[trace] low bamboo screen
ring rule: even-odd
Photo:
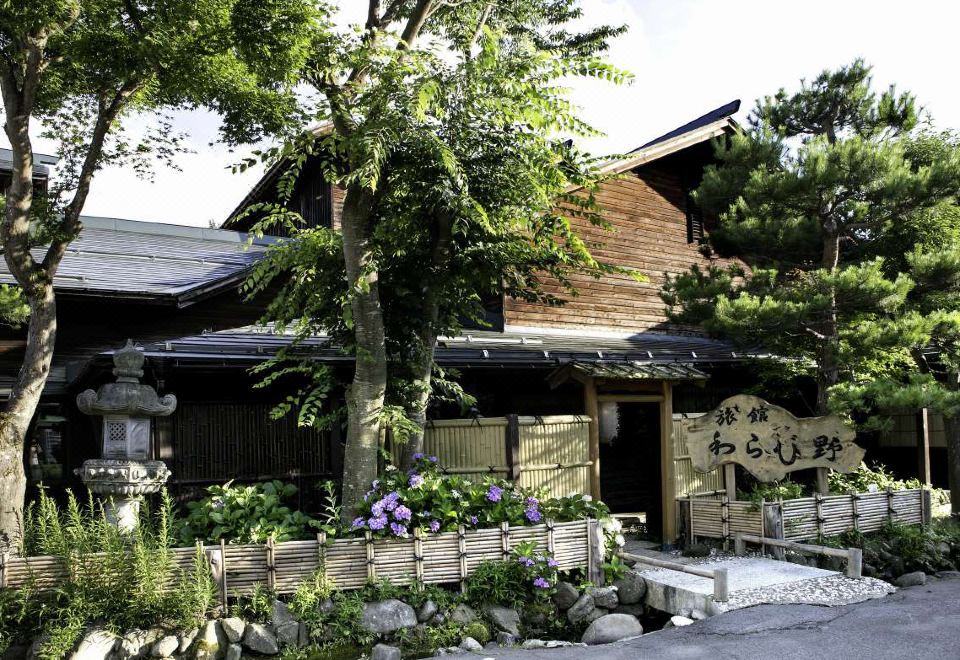
[[[694,470],[686,439],[687,428],[701,413],[695,414],[673,414],[673,421],[672,436],[674,447],[675,497],[685,497],[702,493],[718,491],[724,488],[723,470],[718,468],[707,473],[701,473]]]
[[[434,420],[428,424],[424,438],[424,453],[438,457],[438,463],[446,473],[476,480],[489,476],[504,478],[519,474],[518,484],[525,487],[542,488],[552,497],[590,493],[589,417],[580,415],[539,416],[517,416],[517,451],[514,456],[510,450],[510,431],[507,417],[480,418],[467,420]]]
[[[910,525],[923,524],[929,516],[928,492],[921,489],[907,490],[809,497],[777,502],[765,502],[760,505],[752,502],[731,501],[726,498],[698,497],[680,498],[678,505],[687,509],[681,513],[686,517],[689,536],[729,540],[738,532],[797,541],[837,535],[849,531],[872,532],[880,530],[887,521]]]
[[[573,522],[514,527],[504,524],[497,528],[459,531],[425,535],[418,533],[408,539],[374,539],[369,536],[328,541],[322,534],[315,540],[263,544],[206,546],[204,552],[222,599],[248,593],[259,583],[279,593],[291,593],[322,565],[337,589],[359,589],[369,581],[386,578],[395,584],[423,583],[464,585],[466,579],[483,561],[507,559],[518,544],[531,541],[541,550],[551,552],[562,570],[582,568],[595,572],[601,561],[596,520],[582,520]],[[14,588],[30,585],[39,589],[52,589],[66,578],[66,574],[59,558],[46,556],[21,558],[4,556],[0,565],[0,586]],[[174,566],[188,573],[193,569],[197,548],[172,549]],[[96,565],[96,555],[89,564]]]

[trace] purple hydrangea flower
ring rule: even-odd
[[[375,531],[383,529],[387,523],[387,517],[384,515],[379,515],[375,517],[371,517],[367,522],[370,529]]]
[[[410,476],[409,481],[409,485],[412,489],[420,486],[424,483],[424,477],[419,474],[415,473]]]
[[[413,455],[413,460],[417,461],[422,460],[425,456],[422,452],[418,452]]]
[[[503,490],[495,485],[491,485],[488,489],[486,496],[487,499],[492,502],[498,502],[502,499]]]
[[[399,504],[399,494],[395,491],[394,491],[385,496],[382,501],[385,502],[385,507],[386,511],[392,512],[396,509]]]
[[[431,456],[430,455],[429,460],[431,463],[437,463],[438,461],[438,457],[436,456]]]
[[[539,577],[533,580],[533,585],[539,588],[545,589],[551,586],[550,582],[545,579],[541,577]]]
[[[371,508],[371,513],[376,517],[380,517],[383,515],[387,502],[385,499],[381,499],[373,504]]]
[[[556,568],[559,566],[559,562],[556,560],[552,558],[551,558],[546,561],[549,568]]]
[[[540,504],[537,498],[532,496],[528,496],[526,499],[526,503],[527,507],[536,507]]]
[[[528,567],[531,567],[535,565],[535,564],[534,560],[528,557],[522,557],[518,559],[519,563],[520,563]]]
[[[393,534],[397,536],[401,536],[406,535],[407,531],[407,527],[404,525],[395,522],[390,524],[390,528]]]
[[[366,522],[363,517],[358,517],[353,520],[351,525],[352,529],[357,529],[361,528],[365,526]]]
[[[478,517],[474,515],[475,516],[470,516],[470,521],[472,525],[477,525],[478,523]]]
[[[440,529],[440,522],[436,520],[432,520],[429,525],[430,531],[434,533],[437,533]]]
[[[372,481],[371,486],[372,489],[376,489],[378,488],[380,484],[380,479],[376,479]]]
[[[529,508],[525,510],[525,515],[528,520],[529,521],[534,523],[538,522],[542,519],[542,515],[537,508]]]
[[[408,521],[412,518],[412,513],[409,508],[403,505],[398,505],[393,512],[394,519]]]

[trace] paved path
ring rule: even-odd
[[[882,599],[834,608],[805,605],[764,605],[726,613],[683,628],[668,629],[616,644],[596,647],[530,651],[514,650],[483,652],[486,657],[515,660],[632,660],[636,659],[667,660],[731,659],[798,660],[912,660],[917,659],[960,660],[960,578],[928,581],[927,586],[908,588]]]

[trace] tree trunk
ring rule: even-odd
[[[951,512],[954,517],[960,516],[960,417],[945,417],[944,419],[947,454],[947,465],[948,485],[950,492]],[[955,390],[960,388],[960,374],[951,372],[948,376],[948,387]]]
[[[418,431],[411,434],[401,448],[399,466],[405,470],[410,468],[415,454],[423,452],[425,430],[427,419],[427,409],[432,388],[432,375],[436,335],[431,331],[427,331],[422,338],[421,354],[413,378],[413,386],[416,392],[415,398],[407,403],[405,412],[408,418],[417,424]]]
[[[372,267],[373,257],[369,233],[369,224],[374,204],[373,194],[354,184],[347,189],[342,216],[343,249],[348,285],[353,293],[351,301],[356,349],[354,378],[347,392],[348,426],[345,450],[342,499],[345,517],[350,518],[354,509],[377,476],[378,453],[380,446],[380,420],[384,402],[387,379],[387,367],[383,313],[381,308],[376,270]]]
[[[0,530],[6,541],[14,542],[25,497],[26,477],[24,462],[26,435],[38,404],[48,376],[53,354],[57,327],[55,298],[52,285],[39,287],[38,295],[29,298],[31,313],[28,327],[26,348],[22,365],[0,422]]]
[[[838,326],[835,291],[831,291],[830,298],[830,307],[827,311],[822,327],[822,335],[817,352],[817,361],[819,369],[817,376],[817,394],[815,415],[826,415],[828,411],[828,390],[839,381],[839,367],[837,363],[837,354],[839,346]],[[837,268],[839,257],[839,235],[828,223],[824,223],[826,234],[823,242],[822,265],[823,269],[832,272]]]

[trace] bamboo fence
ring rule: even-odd
[[[598,573],[603,553],[599,525],[593,519],[513,528],[504,522],[499,528],[467,529],[437,534],[416,534],[406,539],[375,539],[370,536],[328,540],[323,533],[314,540],[259,544],[205,546],[203,550],[222,600],[250,592],[258,584],[280,593],[291,593],[322,566],[338,590],[359,589],[369,581],[386,578],[395,584],[459,584],[463,589],[469,576],[483,561],[507,559],[519,544],[530,541],[540,550],[550,552],[557,561],[559,570],[586,568],[594,577]],[[3,555],[0,559],[0,587],[16,588],[28,585],[41,590],[54,588],[68,577],[59,558],[50,556],[14,557]],[[172,586],[177,575],[188,574],[193,570],[197,549],[191,547],[172,549],[173,569],[169,581]],[[96,566],[96,555],[91,555],[85,563]]]
[[[877,531],[890,521],[910,525],[926,524],[930,515],[930,492],[925,489],[909,489],[897,491],[890,490],[873,493],[854,493],[846,495],[815,496],[784,501],[756,503],[730,500],[726,497],[714,498],[688,497],[679,499],[679,509],[684,519],[687,537],[693,541],[698,537],[718,538],[728,541],[738,533],[797,541],[837,535],[849,531],[872,532]]]

